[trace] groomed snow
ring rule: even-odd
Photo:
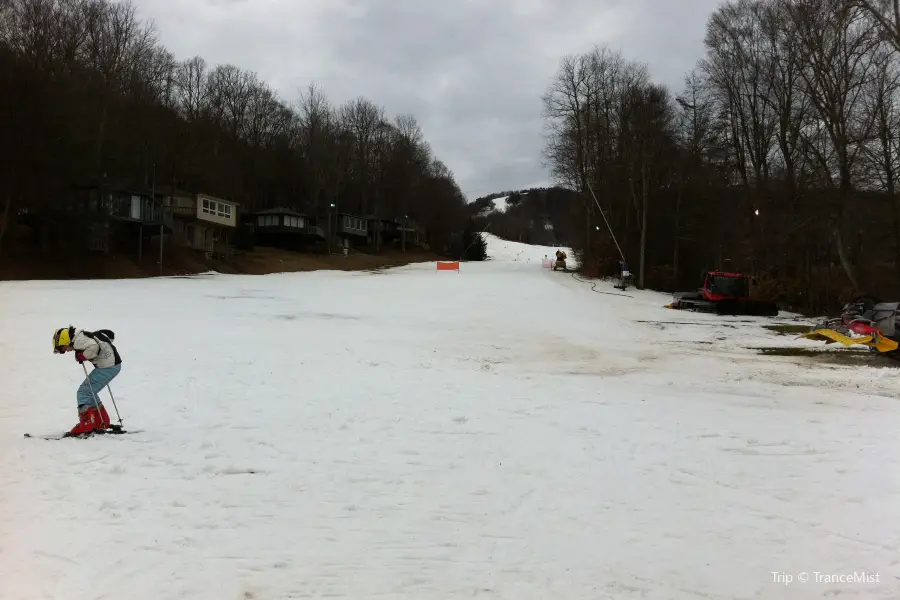
[[[0,352],[6,359],[0,409],[0,599],[157,599],[430,598],[725,600],[900,597],[900,380],[895,369],[829,364],[801,357],[760,356],[753,346],[822,346],[786,338],[763,328],[764,319],[722,318],[666,310],[666,295],[628,290],[625,298],[608,283],[584,284],[569,274],[542,269],[525,250],[491,238],[488,263],[463,263],[460,272],[436,271],[433,262],[376,273],[322,272],[251,277],[215,275],[151,280],[0,283]],[[112,388],[126,426],[145,431],[133,435],[58,441],[22,438],[22,434],[61,431],[75,424],[75,393],[82,371],[70,355],[51,354],[52,330],[69,324],[115,330],[125,366]],[[817,581],[815,575],[870,574],[877,583]]]
[[[555,253],[559,248],[567,253],[567,265],[572,269],[577,263],[573,251],[567,247],[532,245],[519,242],[506,240],[489,233],[482,233],[487,243],[489,260],[511,263],[520,263],[541,265],[544,259],[555,260]]]

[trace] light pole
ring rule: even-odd
[[[153,167],[151,183],[151,201],[155,204],[159,206],[160,213],[159,214],[160,221],[159,228],[159,273],[161,277],[163,273],[163,249],[164,227],[165,214],[166,212],[164,205],[156,199],[155,192],[155,185],[156,165],[154,162]],[[141,243],[142,245],[143,233],[143,222],[141,225]]]
[[[404,220],[402,229],[401,233],[402,235],[402,250],[405,254],[406,248],[406,231],[408,223],[408,215],[404,215]]]
[[[330,203],[328,211],[328,225],[327,242],[328,254],[331,254],[333,250],[332,217],[332,213],[335,208],[335,203]]]

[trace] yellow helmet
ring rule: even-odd
[[[53,348],[55,353],[58,353],[61,347],[70,345],[72,344],[70,327],[57,329],[53,336]]]

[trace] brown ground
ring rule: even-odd
[[[400,266],[413,263],[442,260],[439,256],[420,249],[409,250],[405,253],[398,250],[386,250],[378,254],[368,254],[354,251],[348,256],[301,253],[258,246],[255,250],[225,259],[207,259],[201,254],[185,249],[174,249],[164,255],[162,274],[159,269],[157,256],[147,256],[139,263],[135,258],[123,256],[88,255],[74,257],[0,256],[0,280],[141,278],[162,275],[170,276],[192,274],[209,271],[232,274],[261,274],[323,270],[372,270]]]

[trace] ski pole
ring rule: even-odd
[[[95,402],[95,406],[99,412],[100,411],[99,400],[90,380],[87,371],[86,366],[82,362],[83,369],[85,373],[86,379],[91,390],[91,392]],[[117,406],[109,384],[107,384],[107,389],[110,395],[120,426],[123,426],[123,422],[117,408]]]
[[[120,426],[124,426],[118,410],[117,407],[111,388],[109,384],[107,384],[107,389],[111,398],[117,417],[119,421]]]
[[[82,361],[82,365],[87,382],[94,400],[95,406],[99,415],[100,411],[100,405],[99,400],[94,390],[88,373],[86,367]]]

